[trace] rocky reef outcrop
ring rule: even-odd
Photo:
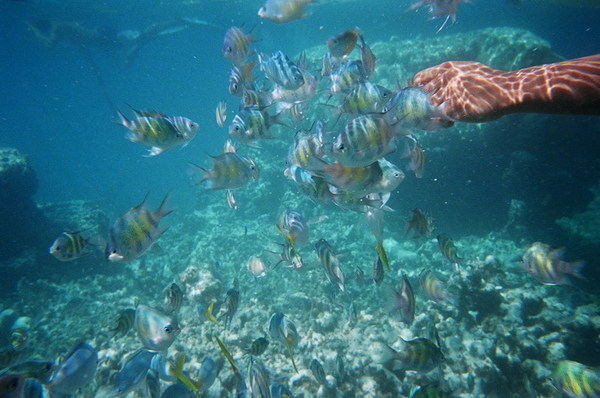
[[[37,240],[36,226],[41,216],[34,203],[33,196],[36,192],[38,187],[38,182],[36,174],[31,165],[29,159],[14,148],[0,147],[0,217],[1,221],[0,226],[0,259],[7,259],[15,256],[23,252]]]

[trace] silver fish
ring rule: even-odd
[[[91,239],[87,239],[82,236],[82,232],[78,231],[79,232],[64,232],[59,235],[53,243],[49,250],[50,253],[57,259],[61,261],[70,261],[75,260],[85,255],[90,253],[90,248],[95,245],[91,241]]]
[[[270,385],[270,375],[264,363],[258,358],[251,357],[249,362],[248,371],[248,382],[253,398],[271,398]]]
[[[225,124],[227,119],[227,103],[224,101],[220,101],[217,106],[216,111],[216,121],[218,126],[222,128]]]
[[[388,102],[383,110],[386,119],[391,126],[398,123],[405,129],[418,129],[428,131],[435,131],[448,126],[452,124],[452,120],[446,116],[444,111],[443,106],[436,106],[432,105],[430,100],[431,94],[418,87],[410,86],[398,91]]]
[[[316,358],[313,358],[310,364],[310,369],[313,375],[318,383],[324,386],[328,386],[327,385],[326,375],[322,365]]]
[[[183,301],[183,292],[179,286],[175,283],[172,283],[165,291],[165,303],[166,307],[169,312],[174,314],[178,313]]]
[[[179,334],[181,330],[176,318],[157,309],[149,307],[145,305],[138,305],[136,311],[134,324],[142,344],[147,350],[156,351],[166,350],[174,341]]]
[[[286,89],[295,90],[305,84],[304,75],[298,66],[293,62],[282,52],[278,51],[270,57],[264,54],[259,54],[259,61],[261,70],[265,73],[268,79],[281,86]]]
[[[233,26],[227,30],[224,38],[223,49],[223,55],[235,65],[242,65],[252,53],[251,46],[254,40],[251,36],[244,33],[240,28]]]
[[[314,245],[319,259],[324,268],[326,276],[330,282],[339,288],[342,292],[345,291],[345,277],[340,267],[340,263],[331,245],[324,239],[321,239]]]
[[[308,224],[301,214],[293,210],[286,210],[280,217],[276,226],[278,230],[288,241],[291,247],[301,246],[307,243],[309,239],[309,228]]]

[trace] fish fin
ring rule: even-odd
[[[286,337],[285,338],[285,340],[289,355],[294,369],[296,373],[299,373],[296,365],[292,349],[291,340],[290,338]],[[279,329],[280,334],[281,332],[281,336],[286,336],[285,335],[282,328],[280,324]]]
[[[560,264],[560,268],[563,272],[583,280],[588,280],[583,274],[583,269],[585,265],[585,261],[564,262],[562,261],[558,264]]]
[[[196,382],[192,380],[187,376],[183,372],[183,367],[185,363],[185,354],[183,352],[176,356],[175,370],[174,368],[173,372],[174,376],[189,389],[196,393],[200,391],[202,386],[202,382],[200,381]]]
[[[131,121],[126,118],[123,113],[118,110],[117,109],[117,113],[119,117],[119,121],[115,121],[116,124],[121,125],[129,129],[130,127],[131,129]]]
[[[382,243],[378,243],[376,246],[376,250],[382,262],[390,272],[392,269],[389,262],[385,249]]]
[[[202,175],[202,177],[198,183],[196,183],[196,185],[200,184],[205,181],[210,180],[212,177],[212,171],[204,168],[194,163],[190,162],[188,162],[188,164],[195,167],[199,170]]]
[[[234,373],[239,374],[240,372],[238,367],[233,358],[227,349],[218,337],[218,336],[214,335],[215,339],[221,350],[223,354],[226,358],[230,364]]]
[[[209,306],[206,312],[205,311],[205,315],[212,323],[216,324],[218,323],[218,319],[215,317],[213,313],[214,307],[215,302],[214,301],[209,304]]]
[[[155,215],[157,215],[157,217],[161,218],[165,217],[170,214],[174,211],[176,210],[176,208],[165,210],[165,208],[171,196],[171,192],[168,192],[163,199],[159,207],[155,212]],[[165,229],[164,228],[163,233],[167,230]]]
[[[146,155],[142,155],[145,157],[152,157],[156,156],[160,154],[165,151],[162,148],[158,147],[151,147]]]

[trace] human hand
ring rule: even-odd
[[[424,70],[416,74],[411,84],[420,87],[431,94],[431,101],[433,105],[438,106],[442,105],[444,111],[447,116],[455,121],[468,122],[482,122],[494,120],[504,115],[504,111],[511,103],[510,92],[505,91],[500,83],[505,83],[510,80],[510,74],[490,68],[480,63],[461,61],[454,61],[441,64]]]

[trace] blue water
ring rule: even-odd
[[[403,13],[407,2],[393,1],[326,3],[313,6],[313,17],[281,26],[262,21],[255,14],[261,2],[169,2],[161,1],[133,2],[105,1],[49,2],[33,1],[4,1],[0,3],[1,64],[0,101],[0,144],[15,147],[29,156],[41,182],[35,199],[42,201],[56,201],[73,198],[96,199],[121,209],[138,201],[149,189],[158,192],[173,190],[183,198],[190,194],[185,161],[202,163],[208,153],[218,153],[226,134],[214,124],[214,107],[218,100],[229,97],[225,88],[230,65],[221,55],[223,32],[232,24],[243,26],[259,39],[259,48],[271,51],[283,49],[290,54],[296,54],[304,48],[324,43],[331,35],[358,25],[370,42],[386,40],[393,35],[403,38],[418,36],[434,36],[440,21],[427,21],[425,10],[415,13]],[[520,8],[497,0],[463,5],[459,8],[458,22],[439,34],[449,34],[493,26],[515,26],[528,29],[549,41],[557,53],[568,59],[600,52],[600,10],[571,8],[525,0]],[[26,20],[37,18],[78,21],[84,26],[103,26],[115,29],[142,29],[149,24],[181,16],[196,17],[218,25],[221,29],[199,27],[161,38],[144,46],[132,65],[125,65],[119,55],[95,48],[89,50],[96,66],[91,65],[81,50],[68,43],[60,43],[53,48],[45,48],[27,28]],[[199,135],[188,147],[151,159],[142,158],[143,148],[123,140],[123,128],[112,123],[117,117],[106,100],[105,92],[120,109],[127,110],[127,104],[143,109],[155,108],[170,114],[186,115],[202,125]],[[93,68],[97,69],[104,87],[100,85]]]

